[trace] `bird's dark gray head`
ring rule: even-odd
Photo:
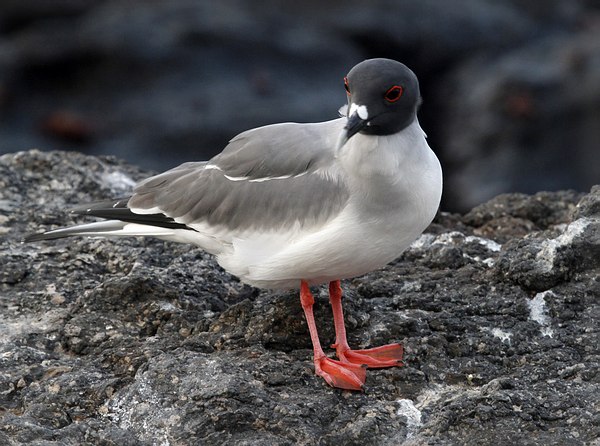
[[[345,86],[348,97],[348,121],[345,128],[346,133],[344,142],[357,133],[376,135],[388,135],[397,133],[407,127],[415,120],[420,98],[419,85],[416,75],[402,63],[389,59],[378,58],[366,60],[353,67],[344,79]]]

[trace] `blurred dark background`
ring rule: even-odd
[[[205,159],[220,151],[233,136],[248,128],[283,121],[307,122],[334,119],[345,100],[342,78],[354,64],[369,57],[390,57],[406,63],[419,77],[424,100],[419,119],[445,168],[444,210],[465,210],[503,191],[530,192],[571,188],[584,191],[600,181],[600,4],[590,0],[361,0],[307,0],[299,1],[205,0],[131,1],[113,0],[2,0],[0,7],[0,154],[33,148],[76,150],[91,154],[113,154],[143,167],[161,171],[185,161]]]

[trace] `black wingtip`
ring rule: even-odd
[[[31,234],[27,236],[22,239],[22,243],[27,243],[36,242],[44,240],[52,239],[53,237],[47,235],[49,234],[45,233],[37,233],[35,234]]]
[[[127,204],[129,200],[129,197],[123,198],[106,201],[107,200],[94,202],[76,206],[68,210],[70,214],[81,215],[87,215],[98,216],[97,211],[104,211],[115,209],[127,209]]]
[[[105,235],[109,232],[122,229],[124,223],[132,223],[170,229],[176,229],[195,230],[182,223],[178,223],[172,218],[160,213],[152,214],[137,214],[132,212],[127,206],[129,198],[122,198],[109,201],[104,201],[86,204],[75,207],[69,210],[70,214],[91,216],[105,219],[107,221],[73,226],[30,235],[26,236],[23,240],[24,243],[52,240],[73,236],[77,236],[95,234]]]

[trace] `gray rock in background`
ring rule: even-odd
[[[536,40],[520,49],[494,59],[482,57],[460,67],[449,77],[447,91],[454,87],[453,95],[463,98],[460,107],[455,107],[452,98],[447,95],[443,100],[448,107],[447,120],[443,139],[446,143],[444,156],[451,173],[457,165],[461,174],[449,176],[446,190],[449,201],[459,201],[469,206],[476,205],[499,190],[515,190],[532,192],[592,184],[600,179],[600,34],[597,28],[568,36],[554,36]]]
[[[333,119],[345,99],[341,79],[354,64],[367,57],[390,57],[406,62],[420,76],[424,98],[420,118],[445,166],[446,190],[444,208],[465,210],[501,192],[573,188],[583,191],[598,182],[598,151],[595,143],[599,136],[598,6],[591,0],[518,0],[498,2],[492,0],[410,1],[391,0],[282,2],[233,0],[221,1],[171,0],[166,2],[4,0],[0,6],[0,154],[36,147],[43,149],[74,149],[94,154],[116,155],[146,168],[161,170],[184,161],[204,159],[220,151],[231,137],[248,128],[288,120],[304,122]]]
[[[166,444],[281,445],[311,444],[326,445],[594,445],[600,436],[599,332],[600,308],[600,186],[585,194],[572,191],[501,195],[463,215],[442,213],[409,250],[386,268],[344,283],[348,334],[352,346],[365,347],[399,340],[406,348],[406,367],[369,371],[364,394],[334,390],[313,374],[310,341],[296,292],[276,293],[251,289],[221,270],[210,256],[193,247],[147,239],[66,239],[24,246],[20,241],[25,234],[71,222],[64,209],[76,203],[123,195],[147,173],[113,158],[98,158],[75,153],[30,151],[0,157],[0,375],[0,445],[143,445]],[[316,316],[324,346],[332,342],[335,334],[324,288],[317,295]]]

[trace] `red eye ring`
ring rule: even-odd
[[[388,89],[384,96],[385,100],[389,103],[393,103],[399,100],[401,97],[403,93],[403,87],[401,86],[396,85]]]
[[[347,77],[344,77],[344,86],[346,91],[348,95],[351,95],[349,86]]]

